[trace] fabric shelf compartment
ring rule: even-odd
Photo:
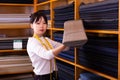
[[[2,50],[9,49],[13,49],[13,44],[14,40],[22,40],[22,48],[25,49],[26,49],[27,41],[29,39],[25,38],[27,39],[17,38],[19,39],[15,38],[8,38],[0,40],[0,49]]]
[[[80,4],[79,10],[80,18],[83,19],[84,23],[85,29],[93,29],[108,30],[117,30],[118,28],[118,0],[107,0],[103,1],[95,3],[88,4],[84,5],[85,4],[81,5]]]
[[[69,65],[60,61],[57,61],[58,69],[59,76],[60,80],[74,80],[74,66],[71,65],[67,66]],[[63,73],[64,71],[64,75]]]
[[[118,69],[118,46],[117,48],[118,44],[117,37],[106,37],[108,36],[104,37],[98,36],[99,37],[94,36],[96,37],[91,36],[93,37],[88,36],[88,42],[82,47],[78,49],[79,54],[79,58],[80,64],[87,67],[101,72],[112,76],[117,77]]]
[[[72,4],[69,4],[65,6],[61,6],[54,9],[55,12],[55,16],[54,20],[55,22],[54,26],[57,28],[63,28],[64,24],[65,21],[70,20],[74,20],[74,3],[70,3]]]
[[[29,19],[30,14],[0,14],[0,23],[29,23],[30,17]]]

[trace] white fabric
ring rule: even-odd
[[[35,70],[33,70],[36,75],[40,75],[49,74],[50,72],[50,60],[52,60],[52,72],[54,69],[54,53],[53,55],[52,50],[47,50],[42,46],[38,40],[32,37],[31,36],[28,40],[27,49],[28,54],[32,63],[32,65],[34,69]],[[62,44],[57,42],[56,42],[46,37],[46,39],[50,42],[53,47],[54,48]],[[42,38],[41,36],[41,40],[44,42],[43,36]]]

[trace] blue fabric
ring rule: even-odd
[[[102,47],[98,46],[88,45],[83,46],[88,50],[95,51],[97,53],[109,56],[116,57],[118,56],[118,50],[113,48]]]
[[[81,73],[80,76],[80,80],[109,80],[105,78],[95,74],[88,72],[84,72],[86,73]]]
[[[59,56],[70,61],[74,62],[74,56],[70,55],[66,53],[63,53],[63,52],[58,55]]]
[[[118,20],[116,19],[109,20],[111,19],[107,20],[83,20],[83,22],[85,29],[110,29],[108,30],[113,29],[118,29]]]
[[[106,1],[96,2],[98,3],[93,3],[85,5],[81,5],[80,8],[81,11],[94,11],[104,10],[112,8],[118,8],[118,0],[104,0]],[[101,12],[102,11],[100,11],[100,12]]]
[[[74,80],[74,66],[68,64],[60,61],[57,61],[58,71],[60,79],[63,80]],[[63,73],[64,73],[64,74],[63,75]],[[63,79],[61,79],[61,78],[62,78]]]
[[[118,38],[116,37],[111,38],[113,37],[89,37],[88,35],[88,43],[87,41],[86,46],[87,44],[92,45],[102,46],[112,48],[118,49]]]
[[[74,20],[74,3],[73,3],[63,6],[58,7],[54,9],[55,13],[55,17],[54,20],[55,22],[54,27],[59,28],[63,28],[64,26],[64,22],[68,20]]]
[[[74,11],[74,3],[69,4],[67,5],[54,8],[55,14],[58,14],[62,12],[64,13],[72,11]]]
[[[95,70],[97,70],[104,73],[112,76],[117,77],[117,71],[119,71],[115,68],[112,68],[107,66],[101,65],[98,63],[97,62],[95,63],[90,60],[89,61],[85,59],[80,58],[80,64],[89,68],[91,68]]]
[[[80,18],[84,20],[83,21],[85,29],[101,29],[103,30],[110,29],[108,30],[112,29],[116,29],[117,31],[118,27],[118,0],[106,0],[104,1],[99,2],[95,3],[94,3],[83,5],[82,4],[79,8]]]

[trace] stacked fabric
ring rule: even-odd
[[[67,51],[62,51],[58,56],[70,61],[74,62],[74,48],[72,47]],[[60,31],[54,33],[54,40],[58,42],[62,43],[63,36],[63,32],[58,32]]]
[[[60,80],[74,80],[74,66],[70,65],[60,61],[57,61],[58,71],[59,76]]]
[[[0,41],[0,48],[1,50],[8,49],[13,49],[13,46],[14,40],[21,40],[22,42],[22,48],[25,49],[26,49],[27,41],[29,39],[25,38],[1,38]]]
[[[55,18],[54,19],[55,23],[54,26],[58,28],[63,28],[64,26],[64,22],[68,20],[74,20],[74,3],[73,3],[63,6],[58,7],[54,9],[55,13]]]
[[[98,36],[89,36],[88,38],[88,42],[81,48],[79,48],[79,58],[80,64],[89,68],[91,68],[95,70],[97,70],[101,72],[112,76],[117,77],[118,69],[118,40],[117,42],[118,38],[117,36],[112,37],[114,36],[111,37],[111,36],[102,37]]]
[[[98,75],[88,72],[83,72],[85,73],[81,73],[80,76],[79,80],[109,80]]]
[[[84,4],[80,6],[79,10],[80,12],[79,11],[80,15],[80,18],[83,19],[85,28],[88,29],[118,29],[118,0],[105,0],[100,2],[88,4],[84,5]]]
[[[48,20],[50,20],[50,10],[39,10],[42,12],[46,15]]]
[[[28,23],[30,18],[29,19],[30,14],[0,14],[0,24],[3,23]]]
[[[26,28],[27,27],[28,29],[29,25],[29,21],[30,17],[29,19],[30,14],[0,14],[0,26],[4,28],[9,27],[11,28],[12,27],[16,28],[14,27],[18,28],[16,27],[20,28],[22,27]]]

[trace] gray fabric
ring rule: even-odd
[[[65,44],[67,46],[80,46],[84,45],[87,41],[87,37],[83,26],[82,20],[68,20],[70,21],[66,21],[64,24],[64,29],[63,40],[63,44]]]

